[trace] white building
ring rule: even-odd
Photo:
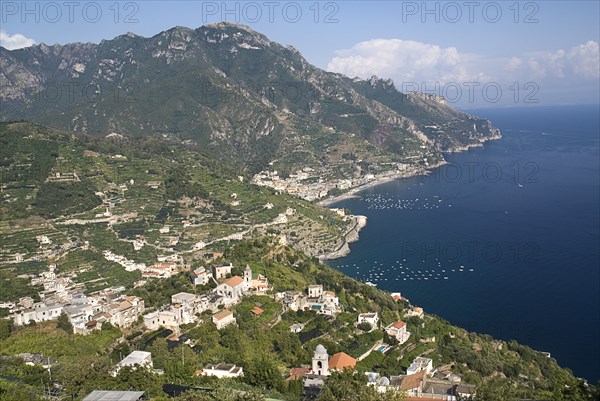
[[[198,285],[204,285],[208,284],[209,281],[211,276],[209,272],[203,267],[199,267],[193,271],[191,277],[192,277],[192,281],[195,286]]]
[[[144,302],[141,298],[133,296],[125,296],[114,301],[114,302],[107,304],[102,307],[103,312],[111,314],[110,323],[121,328],[126,328],[131,326],[136,322],[138,318],[144,311]]]
[[[290,332],[294,333],[298,333],[300,332],[304,329],[305,325],[304,323],[297,323],[290,326]]]
[[[204,369],[202,369],[201,374],[207,376],[215,376],[219,378],[228,378],[239,377],[243,376],[243,368],[232,364],[221,363],[216,365],[212,364],[206,365]]]
[[[124,367],[128,366],[134,369],[138,367],[153,368],[153,364],[151,354],[150,352],[140,351],[133,351],[127,356],[117,364],[113,372],[113,376],[116,376],[120,370]]]
[[[218,312],[213,315],[212,318],[213,323],[215,324],[218,330],[222,329],[230,324],[232,324],[236,323],[236,320],[231,311],[227,310],[223,310],[223,311]]]
[[[33,304],[33,309],[25,310],[17,312],[12,316],[14,323],[17,326],[25,325],[32,321],[38,323],[51,320],[57,319],[61,314],[63,310],[63,305],[56,305],[48,306],[42,302]]]
[[[373,312],[375,313],[363,313],[359,314],[357,320],[357,324],[366,323],[370,324],[372,328],[376,328],[378,325],[379,321],[379,317],[377,312]]]
[[[161,327],[171,330],[174,332],[179,332],[179,322],[177,313],[170,310],[164,310],[162,311],[155,311],[148,314],[144,315],[144,324],[148,329],[153,331],[157,330]]]
[[[330,375],[329,368],[329,357],[327,351],[322,344],[318,344],[316,348],[312,360],[312,368],[310,373],[316,375],[322,376],[326,376]]]
[[[223,296],[226,300],[226,304],[237,303],[243,297],[243,293],[247,290],[247,285],[243,278],[238,276],[235,276],[228,279],[218,286],[216,287],[215,292],[219,295]]]
[[[406,342],[410,336],[410,332],[406,331],[406,322],[399,321],[389,324],[391,325],[386,326],[385,330],[388,335],[397,339],[400,344],[402,344]]]
[[[171,300],[172,304],[191,305],[193,305],[197,300],[197,296],[194,294],[183,292],[182,292],[172,295]]]
[[[411,310],[406,313],[406,316],[409,317],[416,317],[423,318],[424,314],[424,312],[422,308],[420,307],[413,307]]]
[[[406,374],[408,375],[412,375],[419,372],[423,371],[427,374],[430,374],[433,369],[433,363],[432,359],[428,358],[420,357],[416,357],[407,369]]]
[[[230,263],[229,265],[215,266],[212,268],[213,272],[213,277],[217,280],[225,278],[229,275],[230,275],[233,267],[234,266]]]
[[[311,298],[318,298],[322,295],[323,291],[323,286],[321,285],[309,285],[308,290],[308,297]]]

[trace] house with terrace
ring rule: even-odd
[[[320,285],[312,285],[308,287],[308,298],[303,304],[303,309],[308,310],[312,310],[319,314],[334,316],[341,312],[339,303],[339,299],[333,291],[323,291],[323,287]]]
[[[403,344],[407,341],[410,336],[410,332],[406,331],[406,323],[401,321],[397,321],[392,323],[385,327],[385,332],[391,337],[395,338],[399,343],[399,344]]]
[[[197,373],[207,376],[214,376],[218,378],[228,378],[243,377],[243,368],[239,367],[234,364],[218,363],[220,364],[209,364],[205,366],[202,370]]]
[[[379,318],[377,311],[372,313],[362,313],[358,315],[357,320],[357,325],[359,325],[362,323],[366,323],[370,324],[372,328],[378,328]]]
[[[407,375],[414,374],[423,371],[429,375],[433,369],[433,360],[429,358],[420,357],[416,357],[407,369]]]
[[[414,307],[410,309],[406,314],[407,317],[416,317],[423,318],[424,314],[423,308],[419,307]]]
[[[171,303],[173,310],[177,312],[181,324],[193,323],[196,319],[196,313],[198,313],[198,306],[200,302],[199,297],[194,294],[183,292],[175,294],[171,296]]]
[[[170,309],[154,311],[143,316],[144,324],[147,329],[152,331],[157,330],[161,327],[171,330],[175,333],[179,333],[179,320],[178,313]]]

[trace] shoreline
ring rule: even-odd
[[[343,194],[321,200],[317,202],[318,205],[328,207],[333,204],[347,199],[360,198],[357,194],[364,190],[375,186],[393,181],[400,178],[410,178],[418,176],[429,175],[432,170],[447,164],[449,163],[445,159],[435,164],[424,168],[422,168],[408,172],[403,172],[395,171],[391,173],[384,173],[369,182],[352,188]],[[476,149],[483,148],[487,142],[503,139],[501,134],[498,130],[496,134],[479,142],[453,148],[442,152],[442,154],[447,154],[468,152],[472,149]]]
[[[335,203],[350,199],[361,198],[358,193],[367,189],[399,179],[404,178],[409,178],[429,175],[433,169],[440,167],[448,163],[448,162],[444,160],[431,166],[410,172],[403,172],[395,171],[392,173],[384,173],[376,177],[371,181],[352,188],[343,194],[321,200],[317,204],[321,206],[328,207]]]
[[[410,178],[430,174],[431,170],[447,164],[447,161],[443,160],[425,169],[421,169],[410,172],[396,172],[383,174],[371,181],[353,188],[343,194],[318,202],[319,206],[328,207],[335,203],[348,199],[360,198],[358,193],[364,190],[402,178]],[[350,252],[349,244],[358,241],[360,232],[367,224],[367,216],[359,215],[349,215],[354,220],[354,224],[342,237],[341,243],[336,250],[317,256],[321,262],[328,260],[335,260],[347,256]]]
[[[447,160],[444,159],[439,162],[425,168],[421,168],[408,172],[402,172],[396,171],[382,174],[369,182],[350,189],[346,193],[319,201],[318,205],[329,208],[334,204],[345,200],[361,198],[358,194],[364,190],[402,178],[410,178],[420,176],[427,176],[435,169],[448,164]],[[335,250],[318,256],[320,261],[333,260],[347,256],[350,252],[349,244],[359,240],[360,230],[366,226],[368,217],[360,215],[350,215],[355,221],[354,226],[342,236],[342,241],[340,246]],[[503,139],[499,131],[496,135],[492,136],[478,143],[471,144],[451,149],[442,153],[458,153],[467,152],[471,149],[476,148],[483,148],[486,142]]]

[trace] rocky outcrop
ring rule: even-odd
[[[366,226],[367,222],[367,217],[362,215],[353,215],[349,217],[353,220],[353,223],[349,229],[343,237],[340,244],[337,249],[333,251],[319,256],[319,260],[323,261],[326,260],[331,260],[341,258],[349,254],[350,252],[349,244],[358,241],[359,237],[360,230]]]

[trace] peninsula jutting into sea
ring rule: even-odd
[[[244,24],[218,21],[195,29],[177,26],[148,37],[130,33],[96,43],[38,44],[1,52],[0,177],[0,400],[232,400],[499,401],[532,399],[585,401],[597,399],[599,388],[560,364],[549,349],[536,350],[510,336],[494,336],[437,312],[428,287],[409,285],[411,279],[446,282],[437,266],[417,266],[396,252],[412,240],[419,241],[426,224],[443,224],[443,214],[415,222],[416,214],[389,213],[391,203],[412,212],[452,207],[467,222],[465,193],[457,189],[451,204],[449,195],[391,199],[391,192],[408,183],[436,190],[427,180],[461,155],[482,155],[490,148],[520,142],[509,125],[502,135],[493,120],[457,110],[442,96],[417,92],[401,93],[391,79],[350,77],[312,66],[294,46],[283,46]],[[444,290],[437,302],[459,295],[449,287],[430,287]],[[457,238],[465,230],[475,229],[452,222]],[[361,201],[376,207],[361,211]]]

